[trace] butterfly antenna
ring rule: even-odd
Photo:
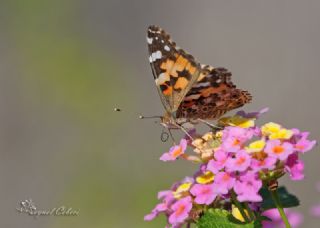
[[[140,114],[139,119],[162,119],[162,117],[160,116],[145,116],[141,115]]]
[[[162,119],[162,117],[160,116],[147,116],[139,115],[139,119]],[[116,112],[122,112],[123,110],[117,107],[115,107],[114,110]]]

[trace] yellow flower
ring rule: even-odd
[[[269,122],[261,127],[262,134],[266,136],[269,136],[270,139],[288,139],[292,137],[294,131],[283,128],[278,124],[271,122]]]
[[[240,211],[237,207],[232,204],[232,213],[233,217],[242,222],[245,222],[245,220],[242,215]],[[249,211],[245,210],[244,211],[247,216],[249,216],[248,212]]]
[[[246,128],[253,127],[255,124],[255,118],[245,118],[241,116],[237,115],[235,115],[231,117],[226,117],[219,119],[219,124],[223,125],[224,126],[237,126],[242,128]]]
[[[258,140],[256,141],[255,141],[251,143],[250,143],[248,147],[246,147],[247,152],[251,153],[255,152],[259,152],[263,150],[266,144],[264,140]]]
[[[174,197],[176,198],[180,198],[184,196],[185,194],[183,193],[186,193],[190,188],[192,184],[191,182],[185,182],[187,183],[183,183],[179,186],[178,187],[175,192],[173,192]]]
[[[292,137],[293,133],[293,131],[283,128],[284,129],[279,130],[278,132],[274,133],[269,136],[270,139],[288,139]]]
[[[280,125],[273,122],[271,122],[264,124],[261,128],[261,130],[263,135],[268,136],[272,134],[277,133],[279,130],[280,132],[281,127]]]
[[[202,175],[197,177],[196,179],[197,183],[202,184],[206,184],[212,182],[214,179],[214,174],[212,172],[208,171],[207,171]]]

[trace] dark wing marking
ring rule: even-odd
[[[198,81],[194,84],[185,97],[178,110],[177,111],[177,118],[198,119],[198,118],[205,119],[214,119],[218,118],[228,111],[238,108],[251,101],[252,97],[249,92],[238,89],[236,87],[231,81],[231,72],[224,68],[216,68],[206,65],[202,65],[202,69]]]

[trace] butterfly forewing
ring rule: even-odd
[[[162,102],[169,116],[173,116],[172,113],[175,112],[175,117],[189,120],[204,119],[214,119],[218,118],[228,111],[242,106],[252,100],[250,93],[236,88],[231,79],[231,74],[226,68],[214,68],[208,65],[200,65],[192,56],[176,46],[175,42],[171,40],[169,35],[162,29],[156,26],[150,26],[148,29],[147,38],[149,53],[149,59],[159,94]]]
[[[251,96],[248,92],[236,88],[236,87],[231,81],[231,74],[226,68],[216,68],[206,65],[202,65],[200,75],[197,81],[188,92],[181,103],[177,112],[177,118],[198,119],[214,119],[218,118],[228,111],[242,106],[251,101]]]
[[[181,49],[176,47],[176,44],[171,40],[169,35],[162,29],[156,26],[151,26],[148,28],[147,39],[149,54],[149,59],[155,80],[158,91],[165,109],[170,113],[176,112],[185,96],[192,86],[197,80],[200,74],[201,67],[192,56]]]

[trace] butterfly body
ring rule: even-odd
[[[171,128],[178,128],[185,123],[197,123],[199,119],[205,120],[207,119],[212,120],[218,118],[228,111],[242,106],[251,101],[251,95],[246,91],[238,89],[231,81],[231,74],[226,68],[215,68],[208,65],[201,64],[191,55],[177,46],[175,42],[171,40],[169,34],[157,26],[149,26],[147,34],[147,39],[149,54],[149,59],[158,92],[165,109],[165,115],[161,118],[163,127]]]
[[[161,125],[165,127],[165,128],[174,129],[178,129],[177,124],[177,119],[169,112],[167,110],[161,118]]]

